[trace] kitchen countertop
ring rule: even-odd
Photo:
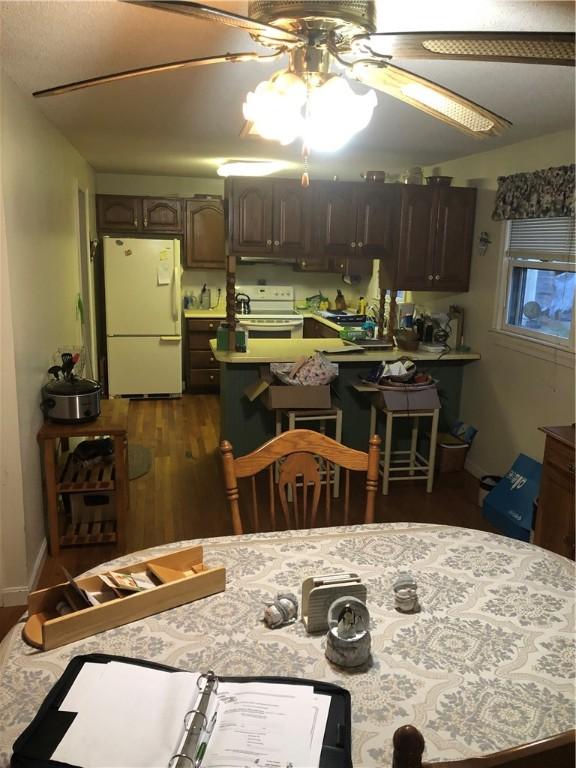
[[[215,359],[222,363],[233,364],[255,364],[275,362],[292,362],[302,356],[308,356],[319,350],[332,352],[331,358],[338,363],[394,361],[406,357],[416,360],[431,362],[436,361],[465,361],[480,360],[480,355],[472,352],[462,353],[450,352],[440,356],[434,353],[416,352],[408,352],[396,349],[389,350],[385,349],[363,350],[359,347],[357,352],[353,351],[338,354],[338,350],[357,346],[338,338],[311,338],[307,339],[248,339],[248,351],[244,353],[236,352],[220,351],[216,349],[216,340],[211,340],[210,343]]]
[[[225,319],[226,315],[226,311],[225,306],[221,308],[209,309],[187,309],[183,310],[183,315],[185,319]]]

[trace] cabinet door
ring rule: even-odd
[[[157,232],[169,232],[177,234],[182,234],[182,201],[178,200],[162,199],[146,197],[142,199],[142,227],[144,231]]]
[[[97,219],[97,227],[100,232],[112,232],[116,233],[133,232],[139,231],[142,219],[141,212],[141,199],[136,197],[105,195],[96,195]]]
[[[273,249],[272,226],[272,198],[273,186],[271,180],[256,180],[234,179],[227,188],[230,208],[229,234],[231,252],[236,253],[262,254],[271,253]]]
[[[311,189],[303,188],[300,182],[296,180],[281,179],[275,181],[273,187],[273,248],[276,255],[296,256],[305,255],[310,252],[311,214]]]
[[[436,217],[435,190],[429,187],[413,185],[407,185],[401,188],[401,197],[397,271],[394,288],[406,290],[434,290],[434,239],[436,231]]]
[[[340,259],[344,259],[355,254],[356,244],[356,212],[354,194],[354,184],[343,182],[321,182],[316,186],[315,207],[315,218],[318,229],[317,236],[318,253]]]
[[[574,466],[575,462],[574,447],[562,443],[548,434],[546,439],[543,466],[540,484],[539,499],[534,538],[534,543],[571,559],[575,559],[575,532],[574,509],[575,494],[574,487]]]
[[[218,268],[222,269],[226,268],[225,249],[225,231],[223,201],[219,200],[208,200],[202,201],[188,200],[186,204],[186,245],[185,266],[193,268]]]
[[[392,256],[393,250],[393,222],[397,214],[396,207],[396,202],[399,192],[399,185],[371,183],[357,184],[356,191],[356,208],[357,214],[356,237],[356,255],[366,258],[388,258]]]
[[[434,290],[467,291],[469,286],[470,265],[473,240],[476,190],[472,188],[445,188],[435,190],[437,199],[437,225],[434,252]]]

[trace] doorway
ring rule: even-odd
[[[85,369],[82,374],[90,378],[95,378],[97,369],[96,358],[95,299],[93,258],[95,253],[90,240],[88,222],[88,196],[85,190],[78,186],[77,191],[78,250],[79,262],[81,313],[81,325],[82,341],[85,351]]]

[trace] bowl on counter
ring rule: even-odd
[[[417,351],[420,343],[417,333],[410,329],[400,329],[395,333],[394,338],[397,346],[400,350],[407,351]]]

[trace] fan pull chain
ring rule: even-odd
[[[304,188],[309,188],[309,182],[308,163],[309,153],[308,148],[305,146],[303,149],[304,168],[301,180],[301,186]]]

